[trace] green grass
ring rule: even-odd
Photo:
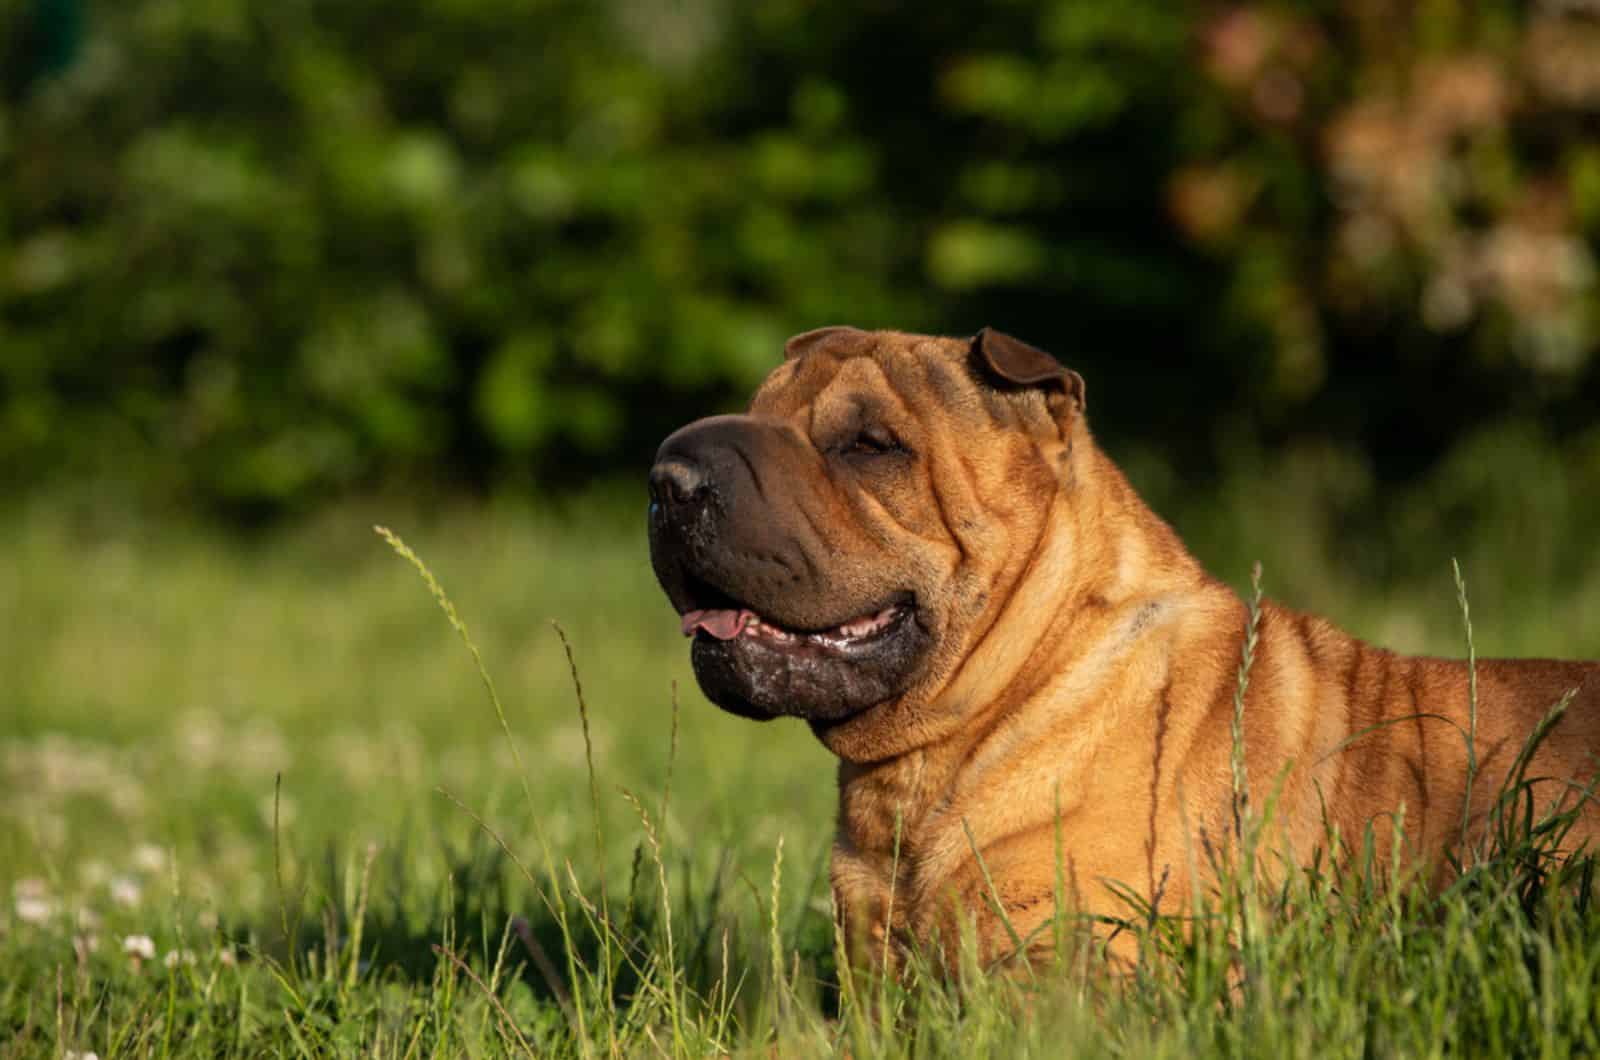
[[[1569,1055],[1600,1052],[1600,919],[1586,862],[1558,863],[1526,835],[1441,898],[1324,873],[1295,877],[1280,889],[1227,888],[1214,918],[1191,926],[1134,924],[1148,958],[1127,978],[1099,975],[1068,933],[1061,938],[1065,968],[950,987],[916,975],[907,985],[838,978],[824,871],[834,809],[832,760],[797,722],[757,725],[715,712],[696,691],[673,615],[652,583],[638,514],[598,501],[587,514],[561,516],[508,505],[421,514],[386,505],[350,506],[257,540],[239,540],[179,522],[118,522],[50,506],[0,518],[0,600],[0,1056],[102,1055],[807,1055]],[[1270,593],[1400,649],[1464,652],[1447,552],[1432,573],[1401,581],[1361,571],[1363,542],[1321,532],[1315,501],[1287,474],[1176,515],[1203,558],[1234,580],[1259,556]],[[1529,575],[1541,555],[1563,555],[1570,521],[1520,533],[1478,525],[1458,543],[1430,535],[1418,548],[1464,554],[1479,654],[1593,655],[1600,640],[1600,571],[1590,562],[1555,577]],[[370,529],[376,522],[399,531],[450,595],[503,705],[504,727],[468,652],[416,571]],[[1494,566],[1473,542],[1514,539],[1517,561]],[[561,623],[582,683],[582,713],[555,619]],[[148,937],[153,960],[130,955]]]

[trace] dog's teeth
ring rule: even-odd
[[[794,639],[794,635],[787,631],[762,619],[757,618],[750,621],[744,631],[746,635],[783,642]]]
[[[798,642],[814,644],[830,648],[843,648],[880,631],[888,626],[899,612],[898,606],[891,606],[875,614],[858,618],[821,632],[805,633],[787,630],[752,614],[748,614],[740,634],[786,644]]]

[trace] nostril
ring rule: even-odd
[[[704,492],[705,474],[696,466],[680,460],[669,460],[656,463],[649,474],[649,491],[652,499],[658,503],[682,505],[695,499]]]

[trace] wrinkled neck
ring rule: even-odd
[[[949,672],[937,687],[867,711],[818,735],[829,749],[849,762],[867,764],[962,741],[991,724],[997,711],[1020,709],[1050,682],[1090,657],[1107,657],[1100,640],[1127,635],[1123,626],[1141,627],[1139,617],[1161,598],[1198,587],[1206,576],[1172,531],[1142,501],[1107,457],[1090,444],[1079,446],[1063,488],[1053,494],[1041,526],[1024,559],[1003,585],[982,587],[992,598],[988,608],[971,622],[967,640],[954,648]]]

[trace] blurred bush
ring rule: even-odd
[[[640,465],[659,437],[682,420],[734,401],[775,362],[786,334],[829,322],[966,332],[992,323],[1051,348],[1087,372],[1102,432],[1161,444],[1181,469],[1206,469],[1233,446],[1314,436],[1358,446],[1390,478],[1427,468],[1487,420],[1536,416],[1553,435],[1585,426],[1598,390],[1594,248],[1600,220],[1600,14],[1592,3],[1477,0],[1214,6],[1147,1],[1005,0],[925,5],[713,0],[274,0],[0,0],[0,475],[13,491],[62,475],[124,475],[157,497],[263,512],[390,479],[553,484]]]

